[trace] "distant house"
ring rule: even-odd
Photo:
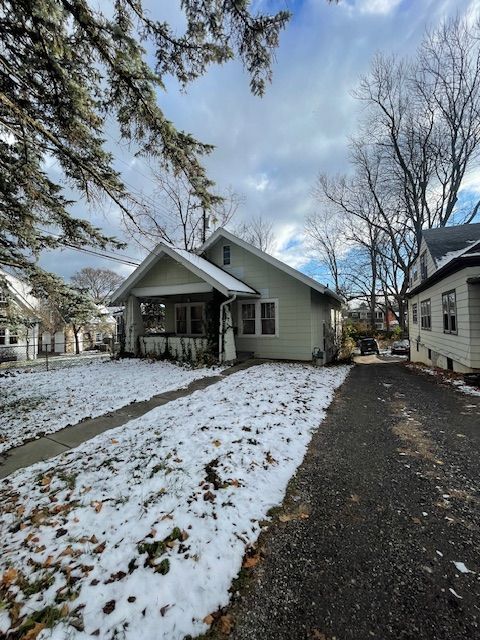
[[[388,308],[386,312],[383,307],[377,306],[375,309],[375,315],[374,322],[376,331],[385,331],[400,325],[392,309]],[[364,303],[360,304],[360,305],[347,309],[344,314],[346,321],[352,323],[362,323],[371,324],[370,311],[369,307]]]
[[[314,353],[320,362],[329,362],[337,352],[341,325],[341,298],[327,287],[260,250],[220,227],[195,254],[160,243],[112,296],[112,304],[125,304],[125,347],[127,352],[150,354],[167,352],[178,357],[207,351],[221,361],[235,360],[240,353],[262,358],[286,359],[309,361]],[[142,303],[162,303],[164,307],[164,330],[154,335],[145,332],[141,310]]]
[[[410,272],[409,309],[409,334],[411,342],[411,360],[459,372],[471,372],[480,369],[480,224],[470,224],[427,230],[423,232],[419,255]]]
[[[0,269],[0,361],[19,360],[29,360],[37,358],[39,334],[39,321],[37,299],[31,295],[29,286],[25,282],[9,273]]]

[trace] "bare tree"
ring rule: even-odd
[[[234,229],[234,233],[238,236],[254,246],[267,253],[271,252],[274,246],[274,240],[273,223],[261,216],[253,216],[248,220],[239,225]]]
[[[365,225],[379,235],[376,247],[380,287],[385,298],[394,297],[398,305],[398,321],[404,325],[404,309],[409,270],[417,255],[423,229],[472,221],[480,208],[480,201],[463,200],[458,197],[464,181],[470,170],[478,167],[480,148],[480,23],[471,24],[459,18],[447,22],[426,36],[414,58],[400,60],[379,55],[374,59],[369,73],[361,82],[355,94],[365,105],[364,120],[359,132],[351,144],[352,175],[333,178],[325,175],[319,177],[317,195],[322,202],[327,201],[361,228],[363,234]]]
[[[111,295],[120,285],[123,282],[124,278],[115,272],[109,269],[100,268],[84,267],[70,278],[76,288],[88,294],[91,299],[97,304],[106,304]]]
[[[190,251],[198,247],[215,228],[226,225],[232,218],[243,199],[230,188],[222,194],[218,193],[211,199],[211,207],[207,209],[183,174],[174,175],[164,172],[153,171],[156,187],[153,197],[144,200],[138,208],[133,220],[129,217],[124,218],[125,225],[139,245],[150,250],[159,242],[164,242]]]

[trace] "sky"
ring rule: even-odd
[[[321,0],[253,0],[252,11],[273,12],[286,8],[294,14],[281,36],[273,68],[273,80],[262,99],[249,93],[249,77],[238,61],[210,68],[206,75],[189,85],[185,94],[174,80],[167,80],[165,92],[158,93],[159,103],[167,118],[202,141],[214,144],[216,149],[205,161],[208,173],[221,191],[229,187],[244,197],[232,225],[254,216],[261,216],[273,222],[275,237],[274,256],[328,284],[328,278],[308,247],[303,231],[305,216],[316,210],[312,193],[318,173],[338,174],[348,171],[348,142],[361,116],[361,107],[351,94],[362,76],[367,73],[371,59],[377,51],[404,56],[415,50],[426,29],[457,13],[480,11],[480,0],[342,0],[337,4]],[[154,189],[148,166],[120,144],[114,126],[107,133],[107,145],[114,154],[116,167],[122,174],[126,184],[151,197]],[[41,259],[42,266],[69,279],[72,274],[84,266],[107,267],[127,276],[133,268],[74,251],[66,250],[44,253]],[[127,249],[117,252],[140,261],[145,255],[123,231],[118,211],[107,202],[92,208],[81,202],[75,206],[75,213],[128,243]],[[179,0],[143,0],[153,17],[169,21],[181,33],[183,21]],[[480,192],[480,181],[471,175],[465,188]]]

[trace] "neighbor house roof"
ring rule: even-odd
[[[197,254],[182,249],[178,249],[165,243],[160,243],[115,292],[111,298],[111,303],[116,304],[125,300],[129,293],[154,264],[163,256],[169,256],[181,264],[187,269],[225,295],[239,294],[258,295],[254,289]]]
[[[16,300],[19,303],[28,310],[36,314],[38,311],[38,306],[39,302],[37,298],[31,294],[31,286],[24,281],[10,273],[0,268],[0,279],[3,278],[6,283],[9,290]]]
[[[200,250],[200,254],[204,252],[216,242],[218,238],[223,237],[269,263],[285,273],[305,284],[311,288],[321,293],[332,297],[340,302],[344,302],[343,298],[330,289],[326,286],[293,268],[283,262],[264,252],[231,233],[223,228],[218,228],[212,235],[203,245]]]
[[[423,231],[422,235],[438,269],[444,266],[451,260],[461,255],[478,242],[480,242],[480,223],[444,227],[426,230]]]

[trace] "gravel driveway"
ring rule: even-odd
[[[314,438],[304,463],[291,483],[283,511],[260,538],[261,563],[245,572],[252,574],[228,613],[236,620],[231,639],[393,640],[452,640],[480,638],[480,493],[480,398],[466,396],[400,364],[357,365],[329,410],[329,415]]]

